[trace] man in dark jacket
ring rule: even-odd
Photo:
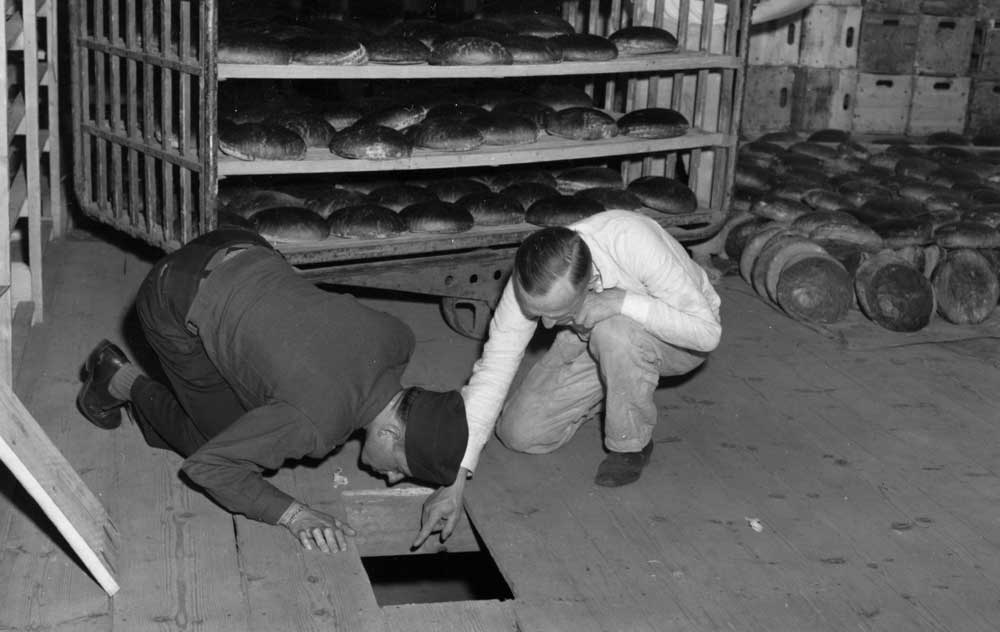
[[[81,412],[94,424],[107,430],[118,426],[126,403],[149,446],[174,450],[185,458],[182,471],[228,511],[288,528],[306,549],[345,550],[353,530],[344,522],[307,506],[267,482],[261,473],[278,469],[286,459],[325,456],[361,427],[366,431],[361,461],[392,484],[407,476],[443,486],[454,481],[468,438],[464,404],[458,391],[442,393],[401,387],[400,379],[415,346],[412,331],[396,317],[368,308],[350,296],[323,291],[301,277],[269,244],[253,232],[226,228],[203,235],[155,264],[137,293],[136,306],[142,328],[169,381],[170,389],[144,375],[116,346],[105,340],[86,358],[86,380],[77,399]]]

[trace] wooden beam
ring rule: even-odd
[[[0,383],[0,405],[5,413],[0,418],[0,458],[53,523],[86,567],[109,596],[113,596],[120,588],[115,578],[118,532],[102,505],[80,478],[7,384]]]

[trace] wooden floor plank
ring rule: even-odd
[[[236,522],[244,589],[250,610],[249,629],[265,631],[283,629],[326,631],[331,629],[364,632],[379,632],[385,626],[367,575],[362,565],[356,545],[352,542],[348,551],[327,555],[315,550],[305,551],[284,527],[264,524],[238,517]],[[302,500],[309,498],[295,482],[302,475],[286,468],[273,477],[271,483]],[[310,498],[310,504],[318,504]]]
[[[886,525],[906,522],[906,517],[888,497],[891,490],[879,485],[865,473],[853,479],[854,470],[866,464],[879,462],[876,458],[864,459],[862,451],[854,447],[858,435],[843,434],[858,419],[877,420],[893,410],[873,410],[877,397],[872,394],[869,399],[852,397],[868,406],[866,411],[853,411],[851,401],[837,401],[835,406],[824,406],[824,399],[835,398],[840,391],[815,388],[817,384],[830,384],[837,372],[821,372],[817,363],[811,363],[812,373],[804,372],[806,367],[796,361],[794,355],[783,354],[778,361],[769,355],[758,355],[739,369],[771,376],[783,370],[788,374],[787,381],[793,385],[805,375],[810,375],[795,396],[772,392],[768,383],[755,385],[761,402],[778,408],[784,414],[776,416],[777,422],[783,419],[816,438],[817,444],[831,451],[829,463],[811,463],[813,475],[828,477],[832,484],[840,485],[851,502],[842,508],[852,518],[839,522],[838,527],[853,538],[855,545],[873,554],[876,543],[894,562],[885,568],[900,591],[917,599],[932,611],[944,614],[942,620],[961,629],[989,629],[989,622],[979,614],[979,608],[989,604],[990,580],[983,577],[970,560],[963,564],[961,552],[918,529],[900,536]],[[787,451],[782,465],[787,468],[789,460],[801,459],[807,450],[798,448]],[[898,440],[895,446],[883,445],[879,458],[900,449]],[[867,533],[855,528],[860,524],[872,524],[872,529]],[[911,487],[907,481],[897,480],[898,488],[906,490]],[[808,474],[811,464],[804,464],[802,474]],[[789,481],[801,480],[801,476],[787,476]],[[918,492],[908,489],[911,497]],[[839,464],[842,472],[835,472]],[[734,367],[740,359],[734,358]]]
[[[512,632],[517,629],[516,618],[510,603],[494,601],[473,601],[467,602],[389,606],[383,609],[387,625],[387,632],[412,632],[417,629],[438,632]]]
[[[484,452],[467,503],[472,520],[494,558],[516,598],[537,601],[592,601],[598,609],[605,603],[629,605],[639,617],[645,615],[648,622],[642,629],[656,629],[659,625],[690,629],[703,629],[683,611],[672,595],[660,593],[654,608],[656,616],[651,618],[650,607],[632,586],[628,569],[615,562],[615,542],[593,542],[578,520],[580,498],[588,496],[558,466],[557,461],[550,458],[512,453],[494,442]]]

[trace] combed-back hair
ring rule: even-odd
[[[592,258],[588,247],[578,233],[564,226],[544,228],[530,235],[522,242],[515,255],[514,274],[520,286],[527,294],[538,296],[545,295],[560,278],[567,278],[576,289],[585,285],[590,279]]]

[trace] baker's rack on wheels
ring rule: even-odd
[[[405,65],[260,65],[217,63],[220,0],[78,0],[70,3],[71,55],[75,194],[84,214],[168,252],[216,226],[219,180],[228,177],[271,174],[335,174],[343,179],[361,173],[493,167],[592,159],[622,170],[626,183],[642,175],[675,175],[679,159],[700,202],[697,212],[681,215],[655,214],[657,220],[685,244],[704,244],[724,223],[731,196],[741,107],[751,0],[732,0],[727,5],[708,0],[563,0],[562,15],[579,32],[606,36],[627,25],[658,26],[677,35],[679,52],[618,58],[612,61],[525,65],[463,66]],[[654,140],[623,136],[595,141],[570,141],[543,136],[534,144],[454,153],[415,149],[411,158],[384,161],[348,160],[323,150],[309,149],[305,160],[241,161],[219,153],[218,108],[220,82],[233,79],[351,80],[484,79],[511,77],[554,77],[583,79],[598,108],[621,112],[644,107],[671,107],[687,115],[693,129],[682,137]],[[481,337],[509,270],[516,245],[537,226],[475,227],[462,234],[412,234],[376,240],[329,239],[307,244],[275,244],[290,262],[315,282],[398,290],[442,297],[444,319],[462,334]],[[472,308],[473,320],[459,316],[459,306]]]

